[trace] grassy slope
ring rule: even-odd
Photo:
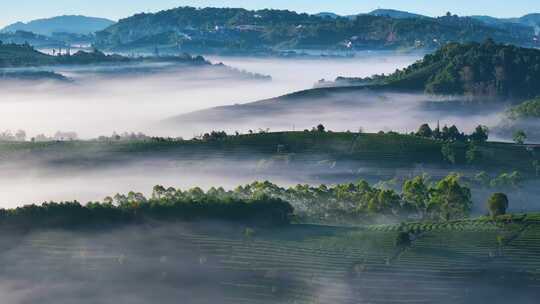
[[[105,271],[127,271],[141,263],[154,262],[149,277],[160,276],[161,272],[172,273],[188,264],[193,268],[192,280],[196,280],[197,273],[204,273],[204,281],[211,292],[220,294],[221,303],[452,303],[479,303],[492,296],[490,303],[501,303],[511,297],[517,303],[534,303],[535,292],[540,286],[540,215],[513,215],[513,223],[494,222],[486,218],[453,222],[449,224],[425,224],[410,248],[399,249],[394,244],[399,226],[376,226],[364,228],[346,228],[300,225],[267,230],[256,230],[253,236],[246,236],[241,229],[231,229],[200,227],[166,228],[163,237],[168,246],[160,246],[160,234],[149,228],[148,233],[134,233],[125,236],[126,247],[111,239],[109,244],[102,249],[79,235],[75,241],[61,233],[32,235],[19,244],[19,249],[51,261],[47,266],[48,277],[66,261],[70,261],[70,271],[80,270],[91,280]],[[150,288],[154,284],[175,284],[175,276],[161,276],[159,280],[145,280]],[[143,249],[128,246],[153,243],[149,254]],[[208,294],[199,294],[198,299],[203,303]],[[177,289],[196,289],[177,284]],[[120,287],[124,282],[111,280]],[[164,261],[158,262],[163,255],[169,257]],[[79,254],[82,245],[86,254]],[[407,228],[418,228],[413,223]]]
[[[30,143],[0,143],[0,159],[8,160],[18,157],[48,157],[53,160],[65,162],[92,162],[108,160],[112,161],[130,157],[140,158],[149,157],[171,157],[179,159],[228,156],[232,158],[257,157],[287,156],[293,159],[321,160],[325,159],[367,161],[382,165],[410,167],[419,164],[441,165],[452,168],[442,157],[441,150],[442,143],[412,136],[387,134],[324,133],[302,132],[279,132],[273,133],[235,136],[231,136],[223,140],[207,142],[199,141],[160,142],[148,141],[105,142],[89,141]],[[480,146],[482,157],[475,165],[476,169],[511,170],[519,170],[523,173],[532,173],[532,161],[540,156],[528,151],[523,147],[511,144],[497,143],[487,143]],[[464,144],[456,144],[457,159],[465,166],[464,156],[466,148]],[[279,154],[278,148],[282,150]]]

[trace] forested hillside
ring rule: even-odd
[[[428,54],[421,60],[404,69],[387,76],[383,75],[376,75],[370,78],[338,78],[335,83],[343,85],[372,85],[386,88],[410,91],[424,91],[431,94],[485,96],[515,98],[528,98],[540,95],[540,50],[524,48],[511,45],[498,44],[489,39],[482,43],[451,43],[441,48],[432,54]]]
[[[533,45],[534,29],[522,26],[508,28],[492,27],[481,21],[449,15],[437,18],[392,18],[387,16],[361,15],[354,18],[339,17],[328,18],[282,10],[267,10],[251,11],[243,9],[223,8],[203,8],[181,7],[152,14],[138,14],[122,20],[97,34],[97,46],[101,48],[116,49],[128,49],[160,46],[174,49],[211,51],[212,50],[260,51],[298,49],[339,49],[343,50],[389,48],[436,48],[449,42],[482,41],[491,36],[496,41],[521,45]]]

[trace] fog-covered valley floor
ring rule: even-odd
[[[218,58],[211,58],[213,63],[223,62],[231,67],[261,74],[272,76],[273,81],[266,81],[241,77],[236,73],[213,67],[184,67],[162,73],[124,73],[119,75],[99,74],[94,73],[93,68],[74,69],[54,68],[59,72],[74,79],[74,83],[52,83],[48,82],[37,84],[31,82],[9,83],[2,84],[2,94],[0,98],[2,129],[25,130],[30,137],[42,133],[51,134],[59,130],[76,132],[82,138],[93,138],[103,135],[109,135],[113,132],[141,132],[154,136],[192,137],[208,130],[189,130],[161,128],[156,126],[159,121],[180,114],[217,106],[246,103],[277,96],[312,87],[321,78],[333,79],[341,75],[351,75],[368,76],[374,73],[389,73],[406,66],[419,59],[420,55],[395,55],[384,53],[379,56],[375,54],[368,54],[350,59],[327,58],[311,59]],[[254,130],[260,126],[253,125]]]

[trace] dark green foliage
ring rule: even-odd
[[[527,137],[526,133],[522,130],[517,130],[513,135],[513,139],[516,144],[524,144],[527,138]]]
[[[424,59],[387,77],[385,81],[387,87],[391,87],[412,90],[421,90],[433,94],[487,96],[512,97],[534,97],[540,94],[540,50],[522,48],[511,45],[497,44],[490,39],[483,43],[469,43],[465,44],[451,43],[441,48],[433,54],[426,55]]]
[[[429,209],[430,194],[429,183],[426,176],[419,176],[412,179],[406,181],[403,185],[402,196],[405,201],[411,206],[417,210],[422,218],[426,217],[429,213]]]
[[[491,216],[494,217],[506,214],[506,210],[507,210],[509,205],[509,201],[507,195],[503,193],[494,193],[489,199],[487,205]]]
[[[200,188],[195,188],[185,192],[172,188],[166,189],[156,185],[152,198],[148,199],[139,193],[130,192],[127,196],[118,194],[113,198],[107,198],[101,203],[90,203],[84,206],[77,202],[53,203],[46,203],[40,206],[30,205],[10,210],[0,210],[0,224],[22,228],[53,227],[81,227],[92,225],[131,223],[137,223],[147,220],[166,220],[170,221],[181,220],[189,221],[198,220],[218,220],[233,221],[263,225],[269,224],[274,225],[289,223],[293,210],[290,204],[278,198],[273,198],[263,195],[254,196],[250,198],[242,199],[228,194],[221,190],[212,189],[205,194]]]
[[[456,164],[457,160],[457,150],[455,144],[454,144],[450,142],[447,142],[442,145],[441,151],[443,158],[447,161],[452,164]]]
[[[429,125],[430,124],[422,124],[416,134],[418,136],[428,138],[432,138],[433,134],[433,132]]]
[[[249,185],[238,187],[234,192],[243,197],[249,197],[259,194],[265,194],[282,199],[291,203],[294,207],[299,218],[319,222],[334,223],[368,221],[383,218],[394,221],[411,217],[426,219],[452,219],[467,216],[471,208],[470,190],[459,183],[459,176],[451,175],[434,185],[430,184],[425,176],[420,176],[404,182],[402,193],[380,187],[374,187],[362,180],[356,183],[342,184],[331,186],[322,185],[317,187],[306,185],[299,185],[289,188],[282,188],[269,182],[256,182]]]
[[[454,125],[450,127],[445,125],[441,130],[439,126],[434,130],[430,128],[429,124],[422,124],[419,129],[415,135],[418,136],[437,140],[441,140],[447,142],[455,142],[476,141],[483,142],[487,140],[488,135],[488,131],[487,127],[482,126],[478,126],[475,131],[475,132],[470,135],[467,135],[462,132]]]
[[[395,246],[401,248],[406,248],[411,246],[412,241],[411,241],[409,232],[405,232],[401,231],[403,232],[399,232],[395,240]]]
[[[451,175],[432,186],[424,177],[418,177],[406,182],[402,194],[393,190],[374,187],[363,181],[353,184],[341,184],[333,186],[322,185],[317,187],[303,185],[287,188],[282,188],[269,182],[257,182],[237,188],[233,191],[227,191],[222,188],[212,188],[205,192],[198,187],[183,191],[179,189],[155,186],[150,199],[138,192],[130,192],[126,195],[120,194],[106,198],[101,202],[91,202],[86,205],[75,202],[56,203],[52,202],[39,205],[30,205],[9,210],[0,209],[0,225],[19,228],[58,227],[83,227],[91,225],[102,225],[144,222],[150,220],[181,221],[214,220],[232,221],[255,225],[277,225],[289,223],[294,213],[298,221],[329,223],[368,223],[373,220],[385,219],[397,222],[411,217],[425,219],[440,219],[447,220],[465,217],[470,210],[470,192],[466,187],[459,185],[459,176]]]
[[[474,164],[480,160],[482,156],[481,152],[477,145],[473,142],[469,143],[466,153],[466,157],[467,163],[472,164]]]
[[[476,127],[475,130],[469,137],[472,142],[480,143],[485,142],[488,140],[489,136],[489,130],[487,126],[480,125]]]
[[[228,136],[226,132],[222,131],[212,131],[212,132],[204,134],[201,139],[205,141],[216,141],[224,139]]]
[[[431,191],[430,203],[430,209],[444,220],[458,219],[468,215],[472,207],[471,193],[470,189],[460,184],[460,177],[457,175],[449,175],[449,176],[439,181]]]

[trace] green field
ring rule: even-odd
[[[133,280],[144,280],[146,288],[129,291],[132,295],[145,299],[158,299],[174,289],[174,296],[193,297],[192,303],[211,303],[215,296],[222,303],[484,303],[487,298],[493,303],[505,303],[510,299],[515,303],[535,303],[540,282],[540,214],[506,216],[496,221],[486,218],[440,223],[426,223],[391,226],[383,225],[358,228],[346,228],[323,226],[295,225],[279,228],[256,228],[248,234],[242,227],[205,224],[158,224],[101,231],[43,231],[25,235],[9,246],[4,245],[1,257],[7,267],[2,272],[15,278],[25,277],[16,271],[22,266],[32,270],[32,280],[42,282],[75,278],[91,288],[99,287],[112,293],[128,289]],[[414,229],[415,239],[409,247],[397,247],[394,242],[400,229]],[[57,296],[66,296],[79,291],[75,289],[56,291]],[[178,303],[165,296],[160,303]],[[145,289],[156,291],[149,295]]]

